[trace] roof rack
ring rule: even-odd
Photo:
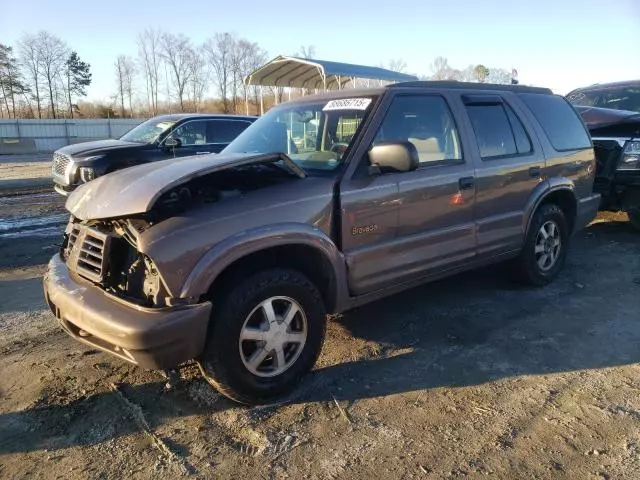
[[[468,82],[462,82],[454,80],[440,81],[425,80],[423,81],[415,81],[394,83],[385,87],[388,88],[418,87],[435,88],[447,88],[464,89],[487,90],[496,90],[533,93],[553,94],[552,90],[548,88],[527,86],[523,85],[478,83]]]

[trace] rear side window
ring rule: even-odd
[[[506,111],[502,104],[490,104],[486,105],[467,105],[467,111],[471,121],[474,130],[481,156],[484,159],[514,155],[518,153],[514,136]]]
[[[512,109],[512,108],[507,105],[505,105],[507,113],[512,129],[515,140],[518,153],[521,154],[528,153],[532,151],[532,145],[530,139],[523,126],[520,120]]]
[[[564,98],[559,96],[529,93],[519,93],[520,97],[529,108],[541,125],[554,149],[558,151],[574,150],[587,148],[591,148],[591,142],[588,134],[576,111]]]
[[[250,125],[249,122],[237,120],[210,120],[208,123],[208,133],[207,135],[208,143],[229,143],[232,141]]]

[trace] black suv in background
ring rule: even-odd
[[[574,90],[567,95],[568,99],[580,113],[590,132],[597,160],[597,166],[594,190],[602,194],[601,210],[616,211],[626,211],[631,223],[640,231],[640,80],[594,85]]]
[[[79,185],[110,172],[135,165],[177,157],[182,157],[220,152],[224,148],[253,122],[258,117],[229,115],[185,114],[173,114],[156,116],[140,124],[118,139],[111,139],[87,142],[65,146],[53,152],[52,173],[55,190],[66,196]]]

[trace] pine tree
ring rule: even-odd
[[[92,75],[90,72],[90,66],[88,63],[81,61],[78,54],[73,50],[65,63],[66,87],[68,98],[70,115],[73,119],[73,110],[74,106],[72,102],[72,96],[87,96],[86,89],[91,83],[92,79]]]

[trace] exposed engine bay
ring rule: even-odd
[[[130,302],[146,307],[161,307],[173,305],[180,300],[170,298],[160,275],[152,260],[138,251],[139,235],[153,225],[202,205],[219,202],[238,197],[255,190],[299,179],[289,171],[273,163],[266,163],[241,166],[197,177],[162,194],[149,211],[126,218],[81,221],[72,217],[66,230],[62,254],[70,269],[110,293]]]
[[[150,223],[154,223],[196,207],[202,204],[213,203],[240,196],[251,191],[298,179],[288,171],[274,163],[265,163],[263,164],[254,164],[221,171],[196,178],[184,184],[170,190],[161,195],[152,208],[145,216]]]

